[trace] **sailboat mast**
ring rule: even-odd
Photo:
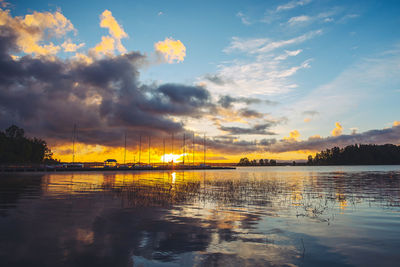
[[[148,163],[150,166],[150,149],[151,145],[150,147],[151,137],[149,136],[148,152]]]
[[[172,133],[171,144],[171,148],[172,162],[172,166],[174,162],[173,161],[174,146],[174,133]]]
[[[195,138],[195,134],[193,133],[192,147],[193,161],[193,167],[194,165],[194,152],[195,140],[194,140]]]
[[[139,148],[139,166],[141,163],[141,139],[142,139],[140,134]]]
[[[126,139],[127,135],[126,137],[126,131],[125,133],[124,148],[124,165],[126,162]]]
[[[165,165],[165,136],[163,139],[163,165]]]
[[[174,135],[172,132],[171,145],[171,154],[175,153],[174,152]]]
[[[183,135],[183,166],[185,163],[185,132]]]
[[[72,153],[73,151],[72,159],[72,163],[74,163],[75,159],[75,145],[76,129],[76,124],[74,124],[73,133],[73,144]]]
[[[206,158],[206,136],[204,133],[204,138],[203,142],[204,152],[203,151],[204,155],[204,164],[205,166]]]

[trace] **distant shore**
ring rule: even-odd
[[[0,169],[0,173],[26,172],[91,172],[95,171],[99,172],[120,171],[169,171],[178,170],[176,171],[185,170],[231,170],[236,169],[236,167],[230,166],[208,166],[210,165],[202,166],[189,166],[191,165],[184,166],[181,165],[177,166],[159,166],[155,167],[147,166],[143,166],[131,168],[127,167],[117,167],[97,168],[83,167],[57,168],[49,166],[2,166]]]

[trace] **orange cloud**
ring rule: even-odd
[[[394,121],[393,124],[393,126],[400,126],[400,121]]]
[[[294,130],[290,132],[289,137],[285,137],[282,139],[289,141],[297,141],[300,136],[300,133],[296,130]]]
[[[70,39],[68,39],[68,40],[64,42],[61,46],[64,50],[64,52],[75,52],[80,48],[81,48],[86,44],[84,43],[78,44],[72,43]]]
[[[82,53],[76,53],[74,57],[76,60],[82,63],[90,64],[93,63],[93,59],[90,57]]]
[[[335,125],[336,127],[332,130],[331,134],[333,135],[331,136],[338,136],[342,134],[343,128],[339,122],[336,122]]]
[[[179,62],[178,63],[183,61],[186,55],[186,48],[183,43],[179,40],[175,40],[171,38],[167,38],[163,41],[160,41],[156,43],[155,44],[155,50],[163,55],[166,61],[171,64],[177,62]]]
[[[24,17],[13,17],[10,15],[8,10],[0,10],[0,26],[5,25],[13,29],[17,36],[16,45],[25,53],[40,56],[55,55],[60,50],[60,46],[54,45],[51,41],[47,44],[42,44],[45,37],[49,38],[54,36],[58,38],[64,36],[67,32],[75,30],[72,24],[63,14],[57,11],[53,13],[47,12],[34,12]]]
[[[115,41],[112,37],[108,36],[102,36],[102,41],[94,47],[93,51],[94,50],[96,54],[112,55],[115,49]]]
[[[100,16],[100,27],[108,29],[110,36],[102,36],[102,41],[89,51],[91,56],[96,56],[101,54],[111,56],[109,55],[113,55],[114,51],[117,50],[121,53],[126,53],[126,48],[121,44],[121,39],[128,37],[128,36],[121,26],[118,23],[112,15],[112,14],[109,10],[105,10]]]
[[[111,34],[114,38],[119,39],[120,39],[128,37],[128,36],[123,29],[118,23],[112,15],[112,14],[109,10],[106,10],[101,14],[101,18],[100,27],[109,29],[110,36]]]

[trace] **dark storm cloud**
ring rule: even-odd
[[[233,104],[236,103],[243,103],[247,105],[264,103],[268,105],[275,105],[279,103],[274,101],[268,100],[261,100],[257,98],[245,97],[234,97],[227,95],[223,95],[219,97],[218,103],[224,108],[232,108]]]
[[[223,95],[225,96],[220,96],[218,103],[224,108],[231,108],[233,103],[244,103],[248,105],[253,104],[259,103],[262,101],[260,100],[255,98],[239,97],[232,97],[228,95]]]
[[[239,114],[243,117],[250,118],[262,118],[264,114],[254,110],[246,108],[243,108],[239,110]]]
[[[207,138],[206,141],[207,149],[211,148],[216,151],[223,153],[239,154],[240,153],[251,153],[256,151],[261,152],[267,152],[269,147],[277,142],[274,138],[269,139],[253,140],[252,141],[242,140],[223,138]],[[199,143],[200,146],[203,143]]]
[[[251,127],[252,128],[237,127],[233,127],[219,126],[219,129],[223,131],[227,132],[232,135],[275,135],[275,133],[271,131],[267,130],[276,124],[274,123],[266,123],[262,124],[257,124]]]
[[[201,113],[194,113],[195,110],[199,111],[203,108],[207,107],[212,109],[213,105],[211,102],[211,97],[209,92],[205,88],[197,86],[188,86],[177,84],[164,84],[157,88],[152,100],[152,102],[156,102],[158,109],[157,111],[161,114],[166,113],[172,113],[175,115],[185,115],[195,117],[200,117]]]
[[[389,143],[396,144],[400,144],[400,126],[392,126],[394,127],[378,130],[372,130],[361,133],[348,135],[333,136],[324,138],[314,137],[304,141],[290,141],[282,140],[269,147],[268,150],[272,152],[285,152],[289,151],[310,150],[318,151],[327,149],[335,146],[342,147],[353,144],[385,144]]]
[[[0,127],[4,129],[11,124],[16,124],[26,129],[28,133],[55,142],[70,142],[71,132],[74,124],[78,125],[79,141],[89,144],[99,144],[111,146],[120,146],[121,136],[126,132],[130,137],[135,137],[139,134],[157,136],[172,132],[180,132],[184,130],[183,125],[179,120],[171,119],[171,116],[199,117],[212,107],[209,91],[201,87],[187,86],[176,84],[166,84],[159,86],[148,86],[140,84],[138,68],[146,61],[146,57],[136,51],[110,58],[97,59],[91,64],[86,64],[82,62],[57,59],[35,58],[26,55],[18,60],[13,60],[9,53],[18,52],[15,45],[15,37],[10,29],[5,26],[0,26]]]

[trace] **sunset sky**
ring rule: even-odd
[[[159,161],[163,153],[163,138],[166,144],[165,153],[183,154],[182,139],[186,136],[186,152],[192,153],[193,135],[197,162],[202,160],[204,134],[207,142],[207,161],[235,162],[242,157],[287,160],[306,159],[308,155],[327,148],[357,143],[400,144],[400,1],[261,0],[256,1],[0,1],[0,127],[2,131],[13,123],[25,129],[26,135],[44,138],[58,159],[72,161],[72,140],[74,124],[77,128],[76,161],[101,161],[112,157],[122,162],[125,133],[127,137],[127,161],[138,160],[139,139],[142,135],[142,161],[147,161],[148,138],[151,137],[151,161]],[[175,139],[173,152],[171,141],[172,133]]]

